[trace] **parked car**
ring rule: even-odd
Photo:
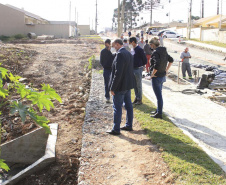
[[[157,30],[150,30],[149,33],[149,35],[156,35],[157,36],[159,31]]]
[[[171,31],[164,31],[163,34],[163,38],[176,38],[181,37],[183,36],[175,32]]]
[[[161,34],[167,31],[171,31],[169,30],[163,30],[159,31],[157,36],[161,36]]]

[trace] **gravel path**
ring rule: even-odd
[[[220,165],[222,169],[226,172],[226,108],[215,103],[207,99],[200,95],[196,94],[191,95],[181,94],[182,89],[195,88],[187,85],[179,85],[167,78],[167,82],[164,85],[163,91],[164,107],[164,112],[169,115],[172,121],[196,142],[200,145],[203,149],[214,161]],[[143,92],[147,98],[156,104],[156,99],[151,86],[151,81],[143,80]]]
[[[80,163],[79,180],[78,178],[79,185],[99,185],[103,184],[120,185],[147,185],[151,184],[155,185],[162,184],[171,184],[173,179],[173,178],[167,166],[162,159],[161,154],[154,145],[152,145],[149,139],[141,129],[139,123],[134,122],[134,132],[121,132],[121,136],[114,136],[106,134],[106,130],[111,129],[113,124],[113,113],[112,104],[106,104],[105,101],[104,94],[103,77],[97,70],[93,69],[92,78],[92,82],[89,100],[86,107],[86,116],[83,128],[83,137]],[[121,124],[125,123],[125,111],[124,116]]]

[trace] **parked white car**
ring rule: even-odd
[[[164,32],[163,33],[163,37],[166,38],[176,38],[181,37],[183,36],[175,32],[171,31],[166,31]]]
[[[158,32],[160,31],[156,30],[150,30],[149,33],[149,35],[158,35]]]

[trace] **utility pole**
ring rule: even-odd
[[[117,17],[118,21],[118,37],[120,37],[120,24],[121,26],[120,21],[121,23],[120,18],[120,0],[118,0],[118,19]]]
[[[171,1],[172,0],[169,0],[169,12],[168,17],[169,15],[169,20],[168,27],[170,27],[170,15],[171,3],[170,5]]]
[[[152,15],[153,11],[152,13],[153,9],[153,0],[151,0],[151,6],[150,19],[150,26],[152,26]]]
[[[97,0],[96,1],[96,19],[95,24],[96,22],[95,27],[95,32],[97,35]]]
[[[191,28],[192,20],[191,22],[192,10],[192,0],[190,0],[190,4],[189,13],[188,25],[187,30],[187,38],[190,39],[191,37]]]
[[[71,25],[71,2],[70,0],[69,11],[69,25]]]
[[[123,25],[125,21],[125,14],[124,16],[125,10],[125,6],[126,0],[123,0],[122,5],[121,19],[120,30],[120,35],[123,31]]]
[[[76,6],[75,8],[75,27],[76,25]]]
[[[217,15],[219,15],[219,0],[217,0]]]
[[[202,0],[202,17],[200,18],[204,18],[204,0]]]
[[[222,6],[223,8],[222,4],[222,0],[221,1],[221,12],[219,25],[219,32],[221,30],[222,18]]]

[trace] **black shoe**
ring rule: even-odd
[[[141,105],[142,104],[142,100],[136,100],[138,101],[134,104],[137,105]]]
[[[110,130],[108,131],[105,132],[112,135],[120,135],[120,132],[117,132],[113,130]]]
[[[153,118],[158,118],[162,119],[162,114],[155,113],[157,114],[149,116]]]
[[[157,110],[153,111],[150,113],[154,115],[157,114]]]
[[[133,129],[125,126],[123,127],[122,127],[119,129],[126,131],[133,131]]]
[[[138,101],[136,97],[132,103],[133,104],[138,103],[136,102]]]

